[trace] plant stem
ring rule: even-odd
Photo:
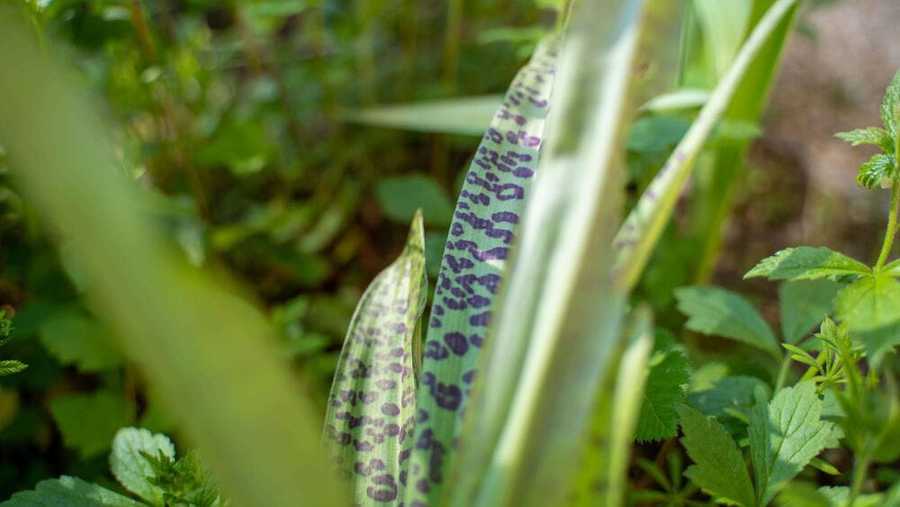
[[[898,205],[900,205],[900,185],[894,180],[891,189],[891,194],[890,213],[886,232],[881,251],[873,271],[878,272],[883,267],[890,253],[897,230],[897,217]]]
[[[852,506],[860,493],[866,478],[869,461],[869,455],[858,455],[854,464],[853,477],[851,485],[851,489],[847,504]]]
[[[785,354],[782,359],[782,363],[776,380],[776,383],[774,392],[778,392],[784,385],[787,379],[787,375],[790,370],[791,359],[789,354]]]

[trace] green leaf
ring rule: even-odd
[[[409,223],[413,218],[417,210],[421,209],[426,223],[430,225],[444,227],[449,225],[453,215],[453,208],[445,192],[434,180],[422,175],[411,175],[383,179],[378,182],[375,190],[378,201],[388,218],[401,223]]]
[[[751,507],[755,505],[754,489],[744,459],[735,442],[721,424],[688,406],[681,406],[679,410],[684,437],[680,440],[695,464],[689,467],[685,473],[695,484],[714,496],[721,497],[744,507]]]
[[[799,473],[816,456],[827,446],[834,443],[835,424],[821,419],[823,404],[816,392],[815,383],[805,380],[795,386],[781,389],[768,405],[762,400],[758,400],[751,413],[749,430],[751,454],[760,506],[768,504],[780,488]]]
[[[900,103],[900,71],[898,71],[888,86],[884,95],[881,107],[881,117],[883,124],[893,140],[897,138],[897,110]]]
[[[720,77],[728,70],[742,44],[750,21],[753,3],[751,0],[740,0],[731,3],[727,9],[723,9],[721,4],[716,0],[693,0],[693,6],[704,35],[704,42],[703,46],[707,51],[707,56],[715,76]]]
[[[649,371],[647,379],[637,427],[634,438],[640,442],[659,440],[673,437],[677,434],[678,422],[677,408],[685,401],[687,384],[690,380],[690,368],[687,358],[682,350],[669,344],[662,343],[657,332],[657,342],[654,353],[649,362]]]
[[[136,507],[144,505],[94,484],[89,483],[73,477],[63,476],[58,479],[45,480],[38,483],[34,490],[15,493],[12,498],[0,504],[3,507]]]
[[[893,155],[881,154],[876,154],[860,166],[857,177],[857,183],[864,188],[872,189],[880,186],[882,188],[890,188],[891,183],[896,176],[896,165]]]
[[[92,457],[109,449],[110,443],[119,428],[126,426],[133,420],[134,407],[127,402],[120,394],[107,391],[99,391],[93,394],[76,394],[57,397],[50,402],[50,411],[61,433],[66,446],[78,450],[81,455],[86,458]]]
[[[702,89],[688,89],[687,88],[677,90],[657,96],[650,100],[641,107],[642,110],[660,113],[694,108],[703,106],[710,96],[710,91]]]
[[[690,318],[684,326],[691,330],[705,334],[730,338],[764,350],[774,355],[780,355],[776,338],[767,323],[753,306],[738,294],[720,288],[710,287],[684,287],[675,290],[679,310]]]
[[[759,390],[767,396],[771,393],[769,386],[763,381],[755,377],[745,376],[728,376],[718,380],[711,386],[691,392],[688,396],[688,403],[706,415],[716,417],[730,433],[734,434],[744,430],[745,425],[730,415],[735,411],[742,413],[749,413],[755,402],[754,393]]]
[[[877,275],[864,277],[840,291],[835,300],[835,312],[837,317],[848,326],[850,332],[858,335],[864,344],[868,355],[877,363],[882,355],[900,343],[900,333],[897,333],[897,328],[900,323],[900,281],[882,273]]]
[[[27,368],[26,364],[16,360],[0,360],[0,376],[10,375],[16,373],[20,372]]]
[[[69,307],[58,313],[53,315],[40,326],[39,335],[42,343],[52,355],[65,365],[75,364],[82,372],[94,372],[112,369],[122,365],[122,357],[113,346],[113,337],[106,327],[76,307]]]
[[[796,343],[809,334],[814,328],[819,323],[832,312],[834,298],[843,285],[826,279],[806,280],[787,282],[782,284],[779,289],[779,297],[782,335],[784,340],[788,343]]]
[[[348,121],[375,126],[426,132],[482,136],[490,124],[494,114],[502,103],[503,97],[499,95],[465,97],[425,101],[408,104],[396,104],[366,109],[344,115]]]
[[[538,157],[554,75],[557,51],[553,38],[539,46],[529,63],[516,76],[468,168],[443,251],[424,347],[424,357],[417,397],[417,407],[425,417],[415,425],[415,440],[425,442],[414,450],[410,459],[406,496],[406,504],[437,502],[441,495],[448,472],[446,463],[454,452],[464,407],[480,355],[494,300],[504,273],[513,238],[538,162]],[[487,179],[489,174],[498,178],[494,183]]]
[[[876,145],[880,147],[885,153],[894,153],[893,139],[887,131],[881,128],[875,127],[869,127],[835,134],[836,137],[849,143],[853,146],[857,146],[865,144]]]
[[[756,277],[766,277],[771,280],[810,280],[824,278],[833,278],[848,275],[858,276],[868,274],[872,271],[864,264],[843,254],[836,252],[825,247],[814,247],[802,246],[782,250],[773,255],[762,260],[757,265],[744,275],[744,279]]]
[[[807,483],[794,482],[786,485],[778,495],[776,502],[779,507],[832,507],[833,505],[826,494]]]
[[[118,481],[128,490],[154,505],[163,505],[164,493],[161,489],[150,482],[154,475],[153,467],[144,456],[143,452],[152,456],[165,456],[171,458],[175,457],[174,445],[165,435],[152,433],[146,429],[130,428],[123,428],[117,432],[113,440],[110,462],[111,471]]]
[[[414,359],[414,338],[426,301],[427,278],[425,273],[424,232],[421,212],[415,214],[406,245],[399,258],[377,276],[364,293],[349,326],[331,389],[325,423],[325,437],[331,445],[332,455],[352,484],[356,505],[380,505],[397,502],[400,496],[404,463],[412,449],[412,433],[416,415]]]

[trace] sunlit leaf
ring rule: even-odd
[[[76,478],[64,476],[58,479],[46,480],[38,483],[34,490],[17,493],[10,499],[4,502],[0,506],[7,507],[138,507],[144,505],[97,485]]]
[[[497,95],[475,97],[465,97],[425,101],[408,104],[396,104],[370,108],[344,115],[348,121],[375,126],[404,129],[416,131],[482,136],[503,101],[503,96]]]

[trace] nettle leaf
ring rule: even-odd
[[[65,365],[75,364],[79,370],[86,372],[94,372],[112,369],[122,365],[122,357],[112,345],[114,337],[105,326],[78,308],[70,307],[53,315],[41,324],[39,331],[40,340],[50,353]]]
[[[859,129],[835,134],[836,137],[849,143],[853,146],[857,146],[866,144],[879,146],[885,153],[893,153],[894,149],[894,142],[892,137],[885,129],[876,127],[870,127]]]
[[[847,325],[851,333],[858,335],[864,343],[868,355],[877,363],[881,355],[900,343],[900,333],[897,332],[900,325],[900,281],[883,273],[877,275],[864,277],[840,291],[835,300],[835,312],[838,318]]]
[[[722,425],[693,408],[683,405],[679,409],[684,437],[680,440],[695,464],[689,467],[685,473],[695,484],[712,495],[726,499],[741,506],[750,507],[755,505],[754,489],[743,457],[735,442]]]
[[[757,483],[757,495],[761,505],[768,504],[780,488],[799,473],[817,455],[826,447],[835,445],[836,428],[834,424],[821,419],[823,404],[816,392],[815,384],[811,381],[804,381],[793,387],[784,388],[778,392],[770,403],[766,404],[764,400],[759,400],[751,412],[749,431],[751,458]]]
[[[824,318],[832,313],[834,298],[844,285],[825,279],[818,280],[808,280],[794,281],[783,283],[779,289],[779,297],[782,335],[786,343],[796,343],[809,334]]]
[[[529,63],[518,73],[486,132],[470,165],[457,203],[443,255],[424,347],[424,358],[416,402],[422,418],[416,425],[415,434],[416,447],[411,456],[405,503],[436,501],[441,495],[446,474],[445,463],[452,451],[475,372],[491,313],[491,307],[499,286],[527,192],[536,170],[557,56],[556,44],[551,40],[541,45]]]
[[[379,203],[387,216],[394,221],[402,223],[410,223],[417,211],[421,209],[425,221],[430,225],[445,227],[450,223],[453,211],[452,204],[443,189],[433,179],[420,175],[409,175],[382,179],[378,183],[375,190]]]
[[[843,254],[836,252],[825,247],[817,247],[801,246],[782,250],[773,255],[762,260],[757,265],[744,275],[744,279],[756,277],[766,277],[771,280],[808,280],[824,278],[833,278],[850,275],[855,276],[868,274],[872,271],[868,266]]]
[[[768,397],[771,390],[765,382],[755,377],[736,375],[717,379],[713,385],[691,392],[688,396],[688,403],[706,415],[716,417],[730,433],[734,434],[744,429],[745,424],[732,416],[732,412],[749,413],[755,402],[754,392],[760,391]]]
[[[891,183],[896,176],[895,171],[896,166],[894,156],[885,154],[876,154],[860,166],[857,176],[857,181],[859,185],[865,188],[872,189],[880,186],[882,188],[890,188]]]
[[[896,139],[897,135],[897,110],[900,105],[900,71],[898,71],[887,88],[881,106],[881,118],[885,127],[892,139]]]
[[[94,484],[89,483],[74,477],[63,476],[58,479],[45,480],[38,483],[34,490],[16,493],[8,500],[0,504],[3,507],[137,507],[145,505]]]
[[[649,361],[649,370],[635,436],[636,440],[640,442],[659,440],[673,437],[677,434],[678,420],[677,408],[685,401],[687,384],[690,380],[690,365],[684,352],[673,344],[674,337],[660,337],[660,332],[657,332],[657,341],[654,352]]]
[[[774,355],[780,355],[776,338],[763,318],[751,304],[738,294],[717,287],[684,287],[675,290],[675,295],[678,302],[678,309],[690,318],[684,326],[691,330],[705,334],[730,338],[764,350]]]
[[[355,502],[362,505],[394,505],[399,497],[403,470],[412,446],[412,433],[415,422],[415,381],[413,351],[416,329],[426,302],[427,279],[425,271],[423,216],[418,212],[412,223],[406,245],[398,259],[378,275],[365,291],[351,320],[330,393],[325,423],[325,437],[330,443],[335,461],[352,484]]]
[[[92,394],[75,394],[58,397],[50,401],[50,411],[61,433],[66,446],[77,449],[83,457],[88,458],[101,453],[109,448],[110,443],[118,429],[132,422],[134,415],[134,406],[124,399],[121,394],[107,391],[99,391]]]
[[[154,470],[151,464],[145,457],[144,453],[154,456],[163,456],[174,459],[175,455],[175,448],[169,438],[161,434],[154,434],[145,429],[131,428],[124,428],[118,431],[113,441],[110,459],[110,469],[117,480],[128,490],[154,505],[163,505],[164,491],[149,481],[154,475]]]

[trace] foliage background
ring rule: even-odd
[[[417,205],[425,209],[429,270],[436,270],[460,175],[477,143],[478,137],[410,132],[354,124],[347,120],[364,107],[437,98],[502,93],[542,32],[553,26],[555,2],[546,0],[448,1],[356,0],[209,1],[205,0],[28,0],[24,3],[39,38],[58,37],[69,44],[69,61],[78,67],[84,88],[97,97],[117,125],[123,165],[154,195],[153,213],[191,261],[231,275],[267,309],[307,394],[322,406],[344,333],[361,290],[402,248],[407,223]],[[794,243],[827,244],[866,259],[874,255],[883,209],[853,190],[853,171],[865,155],[830,137],[833,132],[875,122],[881,90],[900,63],[900,50],[887,44],[900,20],[900,6],[890,0],[862,0],[851,2],[816,2],[804,14],[788,51],[761,137],[754,145],[749,172],[715,273],[716,282],[754,295],[773,318],[776,313],[773,284],[740,282],[740,275],[766,254]],[[34,213],[8,180],[0,150],[0,304],[15,312],[13,340],[2,352],[31,365],[24,373],[0,379],[0,499],[39,480],[65,473],[108,484],[106,453],[117,428],[132,424],[179,434],[153,400],[139,372],[121,357],[81,296],[78,273],[54,243],[54,231],[39,227]],[[690,282],[674,257],[674,265],[662,263],[651,273],[660,283],[644,288],[665,320],[678,320],[667,287]]]

